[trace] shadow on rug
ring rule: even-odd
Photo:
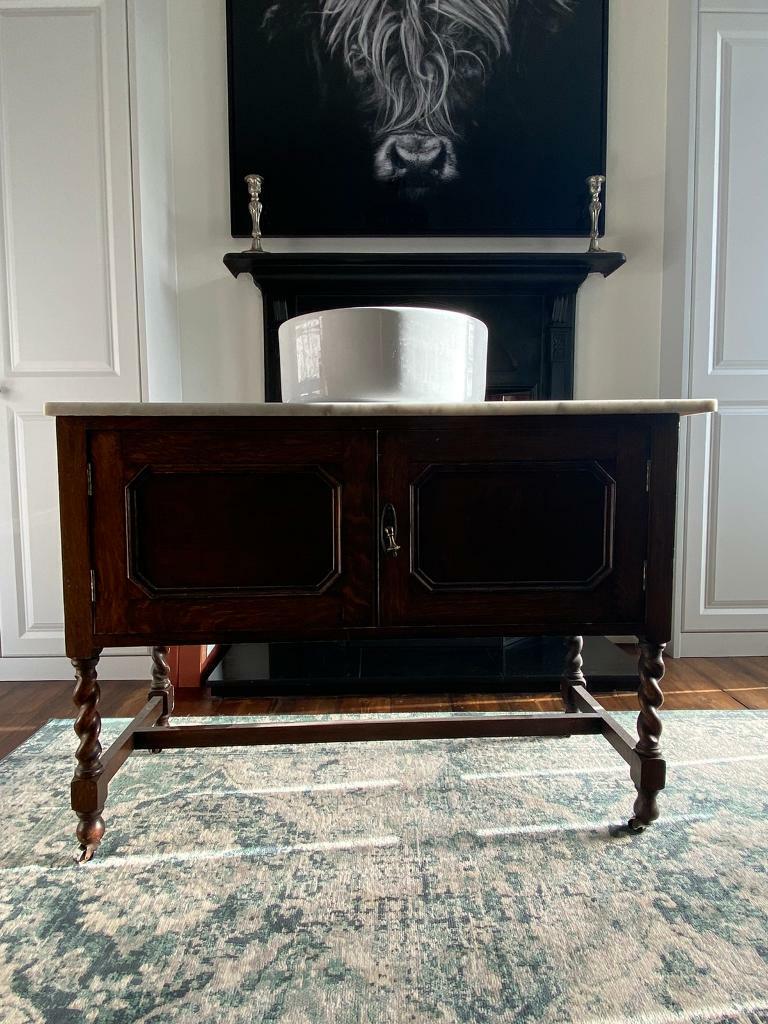
[[[660,798],[661,821],[639,836],[610,837],[609,825],[625,821],[634,795],[626,766],[598,736],[557,739],[479,739],[136,753],[111,784],[106,835],[95,862],[75,866],[74,818],[67,805],[75,739],[69,722],[52,721],[0,764],[4,832],[0,860],[0,1019],[3,1023],[196,1024],[409,1024],[413,1022],[608,1024],[766,1024],[768,1020],[768,713],[748,712],[669,712],[664,719],[670,786]],[[126,722],[110,719],[103,729],[108,741]],[[616,716],[632,729],[634,715]]]

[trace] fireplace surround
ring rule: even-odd
[[[489,326],[489,355],[487,400],[573,398],[576,293],[590,272],[608,276],[621,267],[627,258],[619,252],[561,253],[389,253],[385,254],[331,253],[259,253],[247,252],[226,254],[223,262],[235,277],[248,272],[263,294],[265,400],[280,401],[278,329],[283,321],[297,315],[329,308],[360,305],[417,305],[460,310],[481,318]]]
[[[621,252],[545,253],[262,253],[247,251],[226,254],[223,261],[234,277],[247,272],[262,292],[265,396],[268,402],[281,401],[278,329],[290,317],[330,308],[376,304],[428,306],[464,311],[483,320],[489,327],[487,401],[511,401],[573,398],[576,333],[576,298],[579,287],[591,272],[607,277],[621,267],[627,258]],[[341,691],[364,684],[383,688],[415,675],[433,679],[438,690],[449,676],[512,690],[521,679],[545,689],[558,680],[562,667],[561,638],[496,638],[337,643],[270,644],[267,651],[233,650],[224,663],[223,680],[212,684],[221,695],[251,692],[255,676],[283,692],[300,692],[307,686]],[[593,684],[611,686],[634,680],[634,665],[605,638],[589,637],[586,643]]]

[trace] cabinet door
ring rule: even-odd
[[[95,571],[94,632],[97,639],[118,634],[134,637],[218,640],[241,635],[273,637],[372,624],[375,467],[373,435],[336,429],[282,430],[244,426],[210,430],[210,420],[202,425],[147,429],[100,430],[91,434],[93,564]]]
[[[395,557],[381,545],[381,622],[395,626],[476,626],[525,627],[531,632],[547,632],[550,626],[570,622],[584,631],[631,632],[644,615],[643,569],[647,537],[646,473],[648,450],[647,429],[636,419],[623,420],[620,428],[606,418],[514,419],[467,425],[466,429],[417,429],[383,433],[380,446],[380,504],[386,510],[384,524],[396,516],[401,549]]]

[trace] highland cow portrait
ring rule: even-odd
[[[228,0],[231,202],[233,235],[251,234],[243,175],[257,172],[265,178],[263,229],[266,235],[586,235],[588,231],[586,176],[605,170],[607,0]]]

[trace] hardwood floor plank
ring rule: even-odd
[[[742,658],[723,659],[723,661],[730,662],[733,667],[730,671],[737,671],[740,677],[748,678],[752,685],[759,686],[768,689],[768,657],[740,657]]]
[[[768,710],[768,687],[756,687],[748,688],[736,688],[728,691],[728,695],[740,703],[744,708],[754,710]]]
[[[432,693],[424,696],[414,695],[395,695],[390,697],[390,709],[401,713],[418,712],[449,711],[453,708],[451,695],[444,693]]]
[[[709,707],[716,706],[711,691],[720,690],[740,708],[765,708],[768,704],[765,694],[768,689],[768,658],[698,658],[682,659],[672,662],[671,684],[666,688],[685,692],[691,699],[700,698],[701,703],[694,706]]]
[[[743,705],[717,687],[693,692],[686,691],[664,690],[665,698],[662,711],[685,710],[743,710]],[[600,702],[607,711],[638,711],[638,703],[636,694],[632,693],[597,694]]]
[[[211,697],[207,691],[179,690],[176,696],[175,717],[220,715],[356,713],[470,711],[558,711],[562,709],[559,694],[492,694],[472,692],[457,694],[442,693],[389,695],[362,693],[358,696],[328,697],[255,697],[232,700]],[[664,682],[665,710],[738,710],[746,708],[768,710],[768,657],[708,658],[667,659]],[[64,681],[35,682],[0,682],[0,758],[23,742],[50,718],[73,719],[72,683]],[[149,681],[107,681],[102,682],[101,713],[103,717],[133,717],[145,703]],[[637,693],[629,691],[601,694],[598,699],[609,710],[637,711]]]

